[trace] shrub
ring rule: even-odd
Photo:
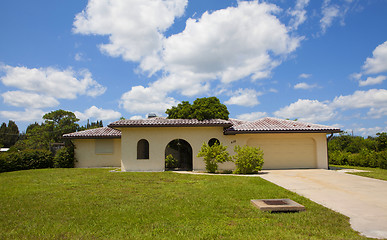
[[[237,153],[233,156],[236,167],[236,170],[233,172],[235,173],[241,174],[256,173],[263,169],[262,168],[264,161],[263,156],[263,152],[260,148],[248,146],[241,147],[239,146],[235,146],[234,151]]]
[[[227,146],[224,146],[221,144],[216,143],[211,146],[205,143],[203,143],[203,144],[200,151],[197,156],[199,157],[203,157],[206,165],[206,168],[207,172],[214,173],[217,171],[218,167],[218,163],[224,163],[222,162],[232,161],[232,160],[227,151]]]
[[[48,168],[53,167],[53,161],[52,156],[50,151],[45,150],[27,149],[29,150],[20,151],[16,152],[4,153],[0,155],[0,172],[5,172],[23,170],[31,169]]]
[[[344,151],[335,150],[329,154],[329,162],[330,164],[341,165],[349,165],[349,161],[351,154],[351,153]]]
[[[74,147],[72,146],[67,146],[57,151],[57,152],[53,160],[55,169],[56,168],[73,168],[74,166],[75,161],[74,154]]]
[[[177,168],[178,166],[178,161],[171,155],[173,154],[170,154],[166,157],[165,162],[165,167],[168,168]]]

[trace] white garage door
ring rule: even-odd
[[[251,139],[246,143],[250,146],[260,147],[264,153],[264,162],[263,169],[278,169],[301,168],[317,168],[316,153],[316,146],[315,141],[311,138],[298,138],[276,139]]]

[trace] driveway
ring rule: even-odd
[[[306,170],[263,170],[262,178],[305,197],[324,206],[349,217],[352,228],[365,236],[375,238],[387,238],[387,181],[368,178],[349,174],[332,170],[314,169]]]

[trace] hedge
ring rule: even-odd
[[[0,153],[0,172],[8,172],[13,171],[33,169],[50,168],[56,167],[57,168],[70,168],[74,167],[74,147],[66,147],[57,151],[56,155],[54,157],[51,152],[47,150],[31,149],[24,150],[20,151]]]
[[[4,153],[0,154],[0,172],[5,172],[23,170],[32,169],[45,168],[49,168],[53,167],[53,160],[52,153],[47,150],[37,150],[29,149],[25,150],[16,152]]]
[[[329,164],[342,165],[356,166],[365,167],[369,167],[387,169],[387,150],[382,151],[378,152],[364,148],[357,153],[352,153],[344,151],[337,151],[330,152],[329,157]]]

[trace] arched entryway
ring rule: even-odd
[[[165,170],[179,170],[192,171],[193,167],[192,147],[191,146],[188,142],[182,139],[175,139],[168,143],[165,150],[165,158],[167,158],[169,154],[170,155],[176,160],[175,164],[174,164],[167,166],[167,164]]]

